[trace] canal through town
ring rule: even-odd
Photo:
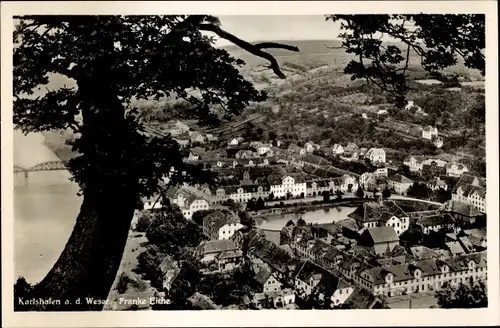
[[[264,230],[267,239],[279,244],[279,238],[280,230],[291,220],[295,222],[302,218],[307,223],[334,223],[348,218],[348,215],[354,211],[357,207],[336,206],[338,207],[319,209],[302,213],[293,213],[281,215],[277,215],[269,216],[264,219],[256,218],[256,226]]]

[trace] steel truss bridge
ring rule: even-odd
[[[23,173],[27,176],[28,172],[47,171],[66,170],[67,170],[67,162],[56,160],[54,161],[49,161],[37,164],[29,168],[25,168],[18,165],[14,165],[14,173]]]

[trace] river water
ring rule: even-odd
[[[77,195],[78,185],[69,180],[70,174],[67,170],[53,171],[30,172],[26,181],[23,173],[15,174],[14,183],[14,268],[16,278],[22,276],[32,283],[38,283],[51,268],[58,258],[64,247],[73,229],[83,199]],[[44,136],[40,134],[30,134],[26,136],[15,130],[14,135],[14,164],[26,168],[48,161],[58,160],[57,156],[44,145]],[[267,230],[279,231],[290,220],[296,221],[301,217],[308,223],[330,223],[344,219],[356,208],[348,207],[338,207],[327,210],[321,209],[301,214],[289,214],[267,218],[267,220],[258,220],[258,227]],[[272,231],[271,235],[280,236]]]
[[[31,283],[37,283],[43,278],[57,260],[67,241],[75,224],[82,200],[77,194],[79,189],[76,183],[70,181],[70,172],[63,170],[58,171],[52,171],[30,172],[26,181],[23,173],[14,175],[14,263],[15,277],[23,276]],[[25,136],[18,131],[14,131],[14,164],[26,168],[48,161],[58,160],[57,156],[43,144],[44,136],[40,134],[30,134]]]

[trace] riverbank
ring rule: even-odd
[[[273,207],[260,210],[256,211],[251,211],[248,213],[255,217],[264,218],[270,215],[297,214],[302,214],[306,212],[313,211],[320,209],[326,208],[330,209],[338,207],[358,207],[363,203],[369,201],[373,201],[373,198],[350,198],[348,199],[335,199],[328,202],[319,201],[315,201],[308,203],[303,202],[293,203],[289,203],[277,204]]]
[[[67,161],[79,155],[72,150],[72,146],[67,143],[73,139],[73,133],[68,130],[56,130],[54,131],[48,131],[42,132],[44,139],[43,144],[49,149],[62,161]]]

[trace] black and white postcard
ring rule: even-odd
[[[496,3],[492,1],[426,2],[301,2],[199,2],[101,2],[2,3],[2,304],[7,326],[24,326],[163,325],[182,326],[433,324],[478,325],[499,324],[498,304],[498,99]]]

